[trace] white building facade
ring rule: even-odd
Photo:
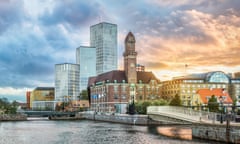
[[[56,64],[55,67],[55,101],[65,101],[76,100],[78,97],[80,92],[79,89],[79,65],[77,64],[63,63],[65,64]]]

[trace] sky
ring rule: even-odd
[[[119,69],[122,69],[123,60],[122,56],[124,49],[124,40],[129,30],[135,35],[136,41],[136,50],[138,54],[137,62],[145,66],[146,71],[151,71],[162,81],[169,80],[173,77],[194,73],[202,73],[212,71],[222,71],[226,73],[240,72],[240,0],[152,0],[93,0],[89,1],[79,0],[0,0],[0,97],[5,97],[11,100],[25,101],[25,95],[26,91],[39,87],[54,86],[54,65],[58,63],[75,63],[75,54],[76,48],[82,45],[89,46],[90,32],[90,26],[102,22],[106,22],[113,23],[118,25],[118,41]]]

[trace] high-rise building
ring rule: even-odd
[[[56,64],[55,67],[55,101],[65,101],[76,100],[79,95],[79,64],[75,64],[65,63],[63,64]]]
[[[118,56],[117,51],[118,53],[117,44],[117,26],[118,25],[109,23],[103,22],[98,24],[97,24],[90,27],[90,46],[92,47],[96,47],[96,70],[97,74],[99,74],[115,70],[118,68],[118,63],[117,58],[118,60]]]
[[[79,83],[80,92],[87,89],[88,79],[89,77],[96,76],[96,49],[95,47],[81,46],[76,49],[76,63],[79,64],[80,68]]]

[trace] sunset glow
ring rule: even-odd
[[[136,50],[138,53],[138,63],[144,65],[147,71],[153,71],[161,81],[172,79],[172,77],[193,73],[199,73],[213,71],[222,71],[226,73],[232,73],[240,71],[240,0],[199,0],[195,1],[189,0],[155,0],[149,1],[145,0],[135,1],[126,1],[128,0],[114,1],[109,0],[99,1],[95,0],[91,1],[64,0],[60,1],[56,0],[36,0],[32,1],[26,0],[2,0],[0,3],[0,67],[0,97],[4,96],[8,97],[15,96],[24,97],[26,89],[32,89],[39,86],[54,86],[54,64],[68,62],[75,63],[75,49],[81,45],[89,45],[89,29],[91,25],[96,24],[102,21],[113,23],[118,25],[118,41],[119,69],[122,69],[123,65],[124,38],[129,31],[133,32],[136,38]],[[5,89],[10,89],[11,93],[7,93]]]

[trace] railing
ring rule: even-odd
[[[210,112],[206,111],[199,110],[195,110],[191,108],[182,107],[172,106],[149,106],[147,109],[147,114],[160,114],[162,115],[174,117],[175,116],[179,118],[192,120],[193,121],[200,122],[215,123],[216,119],[216,117],[217,113]]]

